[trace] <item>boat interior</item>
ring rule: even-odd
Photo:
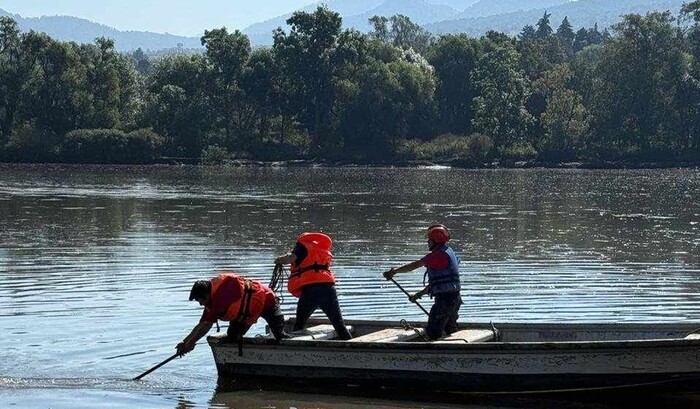
[[[459,330],[440,339],[429,341],[425,335],[425,322],[389,321],[375,321],[347,320],[346,325],[353,336],[353,340],[345,341],[355,344],[371,343],[426,342],[443,345],[471,344],[501,342],[515,343],[528,342],[593,342],[616,341],[684,340],[700,342],[700,324],[634,323],[489,323],[460,325]],[[290,318],[285,325],[291,338],[282,340],[282,344],[289,344],[325,341],[338,341],[337,334],[330,323],[323,319],[312,319],[303,330],[291,332],[294,321]],[[272,338],[268,327],[266,336],[254,336],[246,337],[246,342],[265,342]],[[212,338],[225,338],[224,332]]]

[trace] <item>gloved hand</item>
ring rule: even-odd
[[[414,303],[423,296],[423,294],[422,292],[418,292],[410,296],[409,297],[409,301]]]
[[[193,350],[195,346],[195,344],[186,343],[184,342],[179,342],[181,343],[177,344],[176,348],[178,355],[182,356],[189,352]]]
[[[391,280],[396,273],[395,269],[393,268],[391,268],[391,269],[383,273],[384,278],[387,280]]]

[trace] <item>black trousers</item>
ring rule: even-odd
[[[296,313],[296,319],[294,327],[294,331],[300,330],[304,328],[308,320],[315,310],[319,308],[323,311],[330,321],[334,328],[340,339],[345,340],[351,339],[352,336],[345,326],[340,309],[336,289],[333,284],[323,283],[319,284],[311,284],[303,287],[297,306]]]
[[[434,304],[431,309],[429,315],[428,324],[426,328],[426,334],[431,341],[442,337],[443,331],[449,335],[457,331],[458,327],[457,321],[459,316],[459,309],[462,303],[461,297],[459,291],[436,294]]]
[[[267,323],[275,339],[287,338],[290,336],[284,332],[284,316],[280,309],[279,300],[276,300],[274,306],[264,311],[261,316]],[[239,322],[230,322],[227,332],[229,339],[234,340],[244,335],[250,329],[251,325]]]

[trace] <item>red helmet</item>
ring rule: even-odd
[[[437,243],[447,243],[450,239],[450,234],[448,230],[444,225],[440,224],[434,224],[429,227],[427,233],[427,238]]]
[[[300,235],[297,240],[299,243],[310,244],[321,247],[326,250],[330,251],[332,247],[332,239],[327,235],[323,233],[317,232],[307,232]]]

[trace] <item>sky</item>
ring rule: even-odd
[[[83,18],[122,30],[132,30],[174,34],[188,36],[199,36],[206,30],[225,26],[230,29],[242,29],[251,24],[282,15],[314,2],[314,0],[0,0],[0,8],[23,17],[35,17],[57,15],[68,15]]]

